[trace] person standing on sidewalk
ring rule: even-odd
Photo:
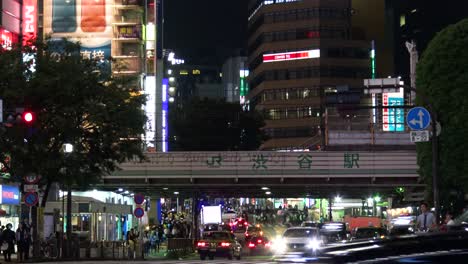
[[[11,222],[6,225],[6,229],[2,232],[2,238],[3,242],[8,244],[8,248],[7,249],[3,251],[4,258],[6,262],[11,262],[11,255],[14,251],[15,233],[15,232],[11,230],[12,226]]]
[[[18,253],[17,251],[18,261],[22,263],[25,259],[27,254],[26,250],[27,252],[29,249],[29,237],[28,230],[24,227],[23,223],[19,223],[16,233],[15,239],[17,243],[17,247]]]
[[[434,231],[437,227],[437,225],[435,217],[433,213],[429,211],[427,203],[423,202],[420,206],[421,213],[417,218],[417,227],[419,231],[423,232]]]

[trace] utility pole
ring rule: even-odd
[[[416,44],[413,39],[411,42],[406,42],[405,44],[410,56],[410,86],[415,89],[413,90],[415,91],[411,90],[410,102],[411,106],[415,104],[416,90],[416,67],[419,59],[418,52],[416,48]]]

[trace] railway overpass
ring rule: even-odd
[[[260,188],[269,187],[272,197],[287,197],[326,196],[337,193],[351,197],[363,197],[376,192],[383,194],[391,192],[397,187],[405,187],[410,190],[423,190],[425,186],[419,180],[416,152],[412,150],[403,151],[328,151],[306,152],[270,152],[264,151],[242,152],[188,152],[146,153],[146,160],[140,162],[136,160],[121,164],[121,170],[103,177],[103,188],[110,190],[115,190],[123,188],[151,196],[162,197],[171,197],[176,190],[182,196],[189,197],[199,194],[212,195],[218,197],[266,197],[265,191]]]

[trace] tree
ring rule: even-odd
[[[438,138],[439,142],[439,176],[440,198],[442,208],[460,210],[460,202],[463,203],[463,193],[468,192],[468,156],[466,152],[468,145],[466,138],[468,134],[468,69],[468,18],[456,24],[449,26],[437,34],[429,44],[417,66],[417,89],[426,99],[419,95],[417,101],[419,105],[431,106],[436,114],[443,130]],[[431,169],[432,160],[431,155],[431,143],[417,143],[418,161],[421,175],[428,186],[432,186]]]
[[[254,150],[258,148],[265,138],[264,134],[260,129],[264,124],[263,118],[258,112],[252,111],[243,111],[241,105],[234,103],[228,103],[222,100],[202,99],[195,98],[181,108],[175,108],[170,110],[170,148],[173,150],[196,151],[217,151],[240,150]]]
[[[37,54],[35,71],[30,68],[32,60],[23,62],[21,53],[32,53],[31,48],[0,50],[0,96],[3,100],[4,110],[13,110],[18,107],[24,107],[34,112],[36,120],[31,125],[17,124],[10,127],[2,127],[2,134],[0,138],[1,159],[3,162],[6,152],[11,155],[11,163],[10,172],[19,180],[28,173],[34,173],[41,176],[41,185],[47,186],[41,206],[45,206],[48,192],[52,183],[57,182],[63,185],[83,188],[98,182],[101,176],[112,172],[118,168],[118,164],[128,159],[136,157],[143,158],[141,136],[144,132],[145,115],[142,110],[145,98],[131,79],[112,76],[102,70],[103,61],[84,59],[80,56],[80,45],[65,41],[53,43],[35,43]],[[72,144],[75,150],[69,154],[63,152],[63,145],[67,143]]]

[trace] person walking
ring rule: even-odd
[[[6,250],[3,250],[3,254],[4,256],[5,262],[11,262],[11,255],[14,251],[15,236],[15,232],[10,229],[12,229],[12,225],[13,224],[9,223],[6,225],[6,229],[2,232],[2,241],[3,243],[7,243],[8,246]]]
[[[130,231],[127,232],[128,253],[128,258],[130,259],[134,259],[135,257],[136,245],[138,237],[137,233],[135,232],[134,228],[131,228]]]
[[[436,220],[434,214],[428,210],[428,204],[424,202],[420,205],[421,214],[417,217],[417,226],[416,226],[419,231],[425,232],[429,231],[434,230],[437,226]]]

